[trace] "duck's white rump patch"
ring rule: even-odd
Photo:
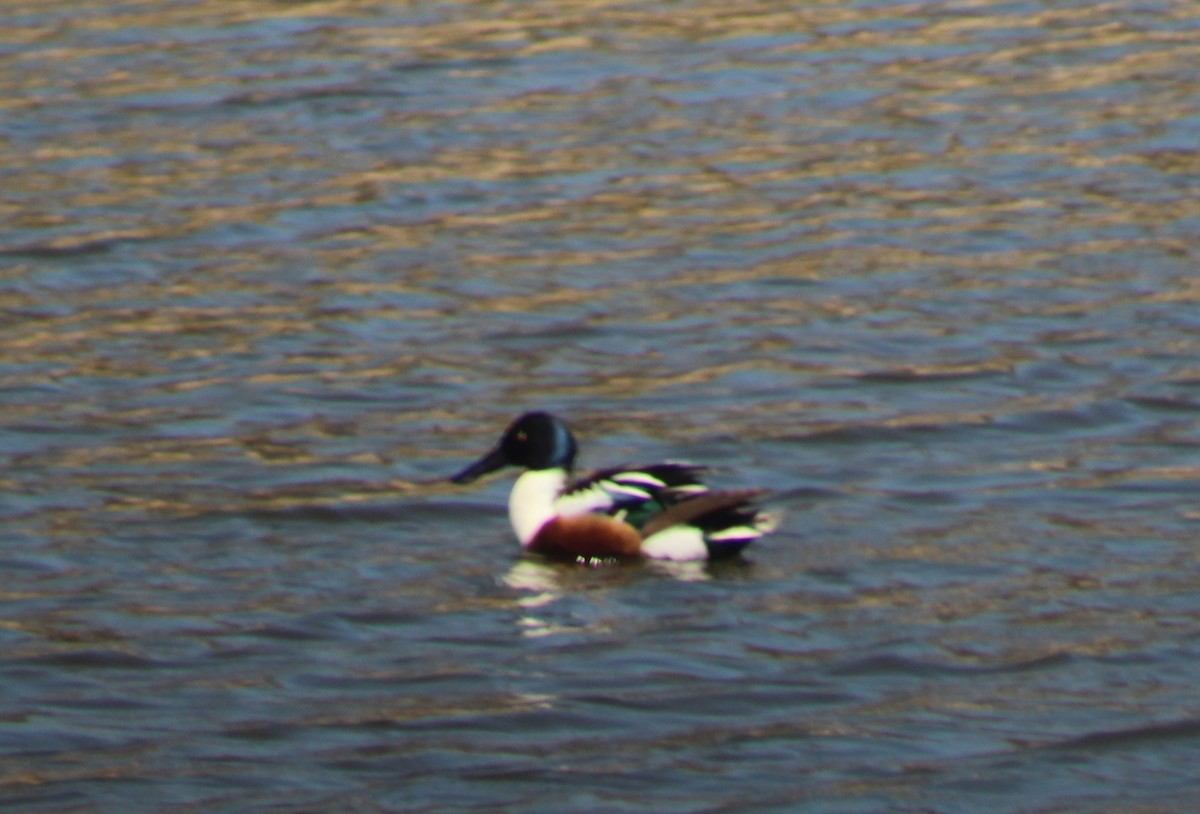
[[[703,533],[700,529],[689,526],[673,526],[652,535],[643,541],[641,552],[644,556],[656,559],[679,561],[687,561],[702,560],[708,558],[708,548],[705,542]]]

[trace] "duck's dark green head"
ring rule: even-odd
[[[514,466],[526,469],[539,470],[558,468],[569,470],[573,467],[577,449],[574,437],[564,422],[551,414],[539,411],[526,413],[514,421],[508,428],[497,445],[480,459],[451,478],[451,482],[458,484],[469,483],[484,475],[507,466]]]

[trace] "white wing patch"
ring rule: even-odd
[[[608,512],[621,503],[646,501],[653,499],[656,493],[668,487],[665,481],[646,472],[631,470],[603,473],[594,480],[579,481],[557,500],[556,509],[562,516],[574,516],[595,512]],[[688,494],[706,491],[705,486],[698,484],[690,484],[670,490]]]
[[[648,473],[636,471],[630,471],[613,474],[607,479],[613,483],[618,485],[633,484],[640,484],[657,488],[661,488],[665,486],[665,482],[660,479],[653,476]]]
[[[575,491],[560,496],[555,503],[555,508],[558,514],[566,517],[582,515],[594,512],[604,512],[612,508],[615,503],[611,495],[597,483]]]

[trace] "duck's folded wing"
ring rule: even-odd
[[[556,510],[564,516],[596,512],[608,513],[629,512],[651,505],[656,511],[683,498],[704,493],[708,490],[699,478],[706,467],[681,463],[663,463],[651,465],[615,467],[595,472],[570,484],[556,503]]]
[[[755,506],[755,501],[770,492],[763,489],[742,489],[710,492],[673,504],[649,519],[641,529],[643,536],[647,538],[661,531],[677,526],[691,526],[700,530],[709,541],[727,539],[756,539],[774,528],[774,518]]]
[[[677,560],[722,559],[736,556],[750,543],[773,530],[778,523],[778,514],[761,510],[755,501],[767,492],[757,489],[707,492],[672,505],[649,519],[641,529],[643,536],[642,552],[644,556],[659,559]]]

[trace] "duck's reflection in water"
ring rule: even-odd
[[[625,584],[649,572],[683,582],[699,582],[713,579],[705,562],[680,562],[649,560],[637,564],[619,563],[610,561],[576,564],[527,558],[516,562],[502,578],[503,584],[519,593],[515,603],[523,611],[518,621],[522,636],[534,638],[567,633],[597,632],[608,626],[599,622],[581,622],[571,614],[552,607],[561,599],[617,584]],[[605,571],[605,578],[596,579],[599,570]]]

